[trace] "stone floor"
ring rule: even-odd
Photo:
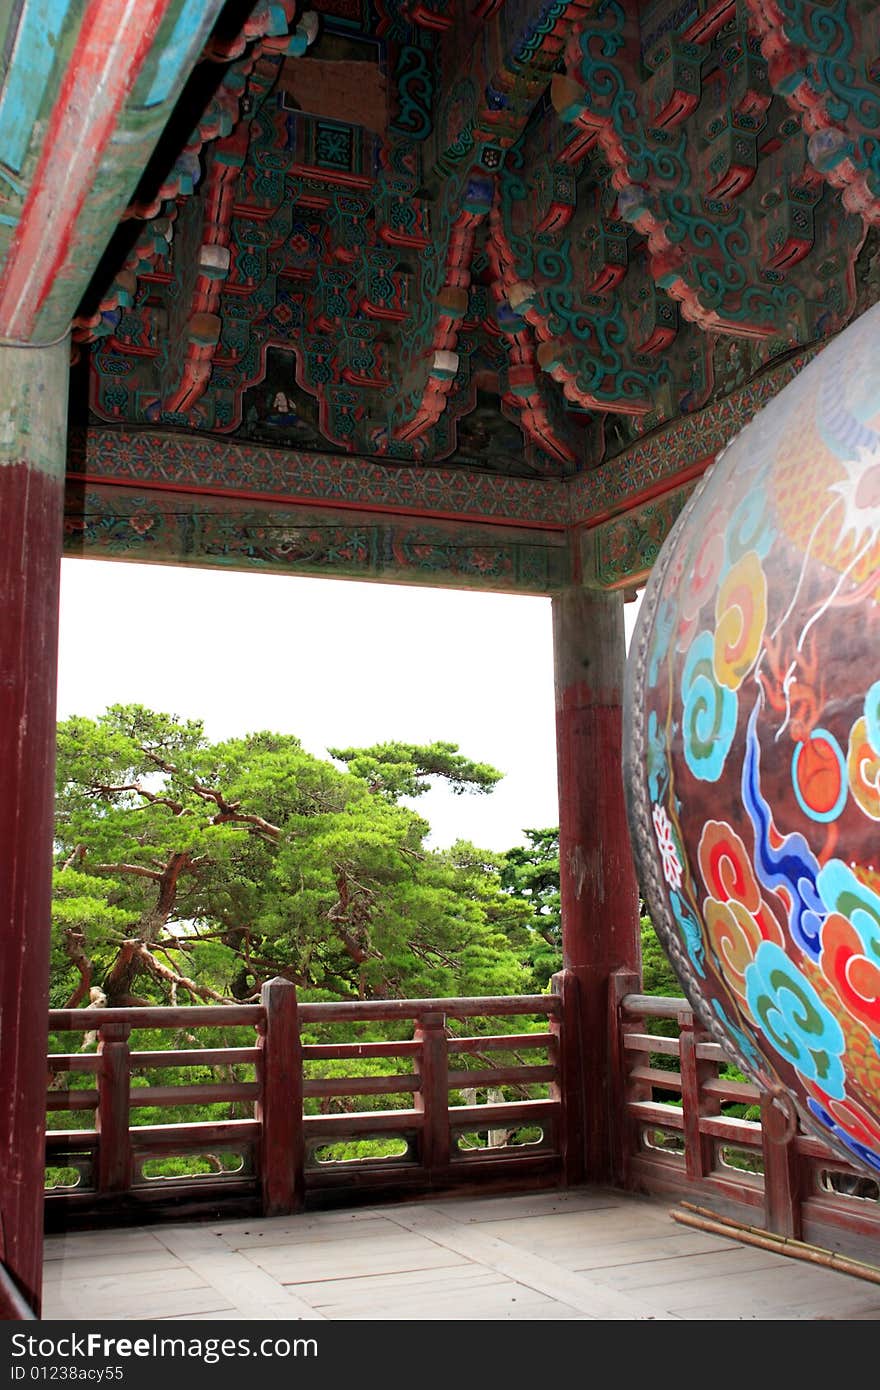
[[[880,1285],[686,1227],[672,1220],[667,1203],[598,1190],[578,1189],[537,1195],[441,1200],[294,1216],[57,1235],[47,1238],[43,1319],[331,1320],[398,1319],[419,1320],[880,1319]]]

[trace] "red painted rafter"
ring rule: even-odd
[[[488,140],[506,149],[513,145],[539,97],[548,84],[553,66],[565,47],[569,32],[577,27],[591,8],[590,0],[571,0],[526,62],[510,54],[509,66],[502,62],[493,75],[492,85],[497,91],[510,92],[518,83],[529,90],[531,100],[514,117],[508,109],[495,110],[485,95],[474,120],[478,144]],[[445,410],[455,374],[452,370],[436,370],[437,352],[454,351],[461,315],[450,318],[439,296],[428,366],[421,366],[423,384],[418,404],[408,419],[394,430],[395,437],[404,441],[413,441],[424,436]],[[452,224],[446,259],[445,289],[469,286],[469,272],[462,273],[459,268],[466,254],[469,267],[476,228],[486,217],[488,209],[473,213],[463,208]],[[473,13],[486,21],[500,9],[502,0],[479,0]],[[496,173],[476,165],[468,175],[496,182]],[[467,183],[466,179],[461,189],[464,198]]]
[[[761,36],[761,51],[767,62],[772,86],[782,89],[787,104],[799,116],[806,134],[817,139],[808,146],[809,158],[831,186],[840,190],[843,207],[872,225],[880,225],[880,200],[873,191],[870,170],[852,158],[856,142],[853,131],[832,112],[833,94],[830,86],[821,91],[805,52],[786,33],[786,15],[775,0],[747,0],[749,14]],[[823,158],[823,140],[826,146]]]
[[[560,340],[554,337],[543,314],[525,298],[517,310],[530,326],[540,344],[535,356],[538,366],[561,385],[566,401],[582,409],[638,416],[646,414],[650,408],[649,402],[641,401],[603,400],[583,390],[578,386],[576,373],[561,359]],[[497,200],[491,215],[492,239],[500,275],[500,282],[508,299],[515,294],[518,283],[514,257],[505,232]],[[535,415],[540,422],[543,428],[543,419]]]
[[[520,411],[520,421],[525,433],[541,449],[564,464],[572,465],[576,463],[575,455],[564,439],[559,436],[550,419],[545,400],[540,368],[537,362],[533,330],[525,320],[522,330],[508,334],[510,358],[508,380],[511,402]],[[489,218],[491,233],[487,246],[488,257],[493,274],[492,293],[497,303],[507,298],[507,291],[513,279],[510,265],[505,266],[506,242],[500,229],[499,201],[497,195]],[[506,268],[508,284],[504,284]]]
[[[453,314],[445,312],[443,290],[449,292],[446,297],[450,302],[455,296],[455,291],[462,291],[466,297],[471,278],[470,267],[473,255],[476,231],[486,214],[462,211],[453,225],[448,243],[446,272],[443,289],[437,299],[441,310],[435,323],[431,347],[432,362],[438,352],[455,352],[464,308]],[[421,437],[436,423],[443,411],[454,380],[454,373],[442,375],[429,368],[428,377],[418,409],[406,423],[395,432],[401,440],[413,440]]]
[[[566,52],[566,71],[555,75],[551,85],[553,105],[562,119],[571,123],[587,137],[598,142],[612,170],[611,183],[621,196],[637,204],[637,211],[626,218],[645,238],[652,276],[680,306],[683,317],[704,331],[758,339],[772,336],[773,328],[765,324],[730,321],[702,304],[699,287],[691,281],[687,257],[682,248],[670,239],[668,221],[655,210],[649,190],[638,183],[631,173],[630,157],[621,134],[615,129],[611,115],[595,109],[579,77],[580,55],[579,31],[572,36]],[[722,24],[724,5],[720,3],[712,8],[713,22],[704,29],[694,28],[694,40],[704,45],[714,31],[715,20]],[[561,370],[554,366],[552,374],[562,382]]]
[[[202,61],[232,64],[181,155],[197,160],[205,146],[221,138],[224,111],[233,128],[239,123],[242,92],[230,84],[230,75],[249,77],[260,58],[284,53],[290,42],[290,33],[269,36],[265,30],[277,19],[266,5],[251,14],[237,38],[224,44],[209,38],[202,54]],[[126,260],[124,271],[134,275],[134,288],[129,296],[133,302],[138,280],[150,278],[148,273],[137,269],[144,259],[155,261],[160,253],[147,249],[151,240],[149,225],[161,216],[173,222],[177,215],[177,200],[187,196],[182,190],[180,166],[177,162],[151,202],[131,202],[122,215],[121,221],[136,219],[145,223],[140,239]],[[102,316],[118,308],[128,287],[127,279],[117,276],[98,312],[87,318],[73,319],[73,343],[90,342],[102,337]],[[258,219],[270,216],[269,209],[242,209],[235,204],[232,215],[243,215]],[[289,29],[294,25],[298,0],[283,0],[283,8]],[[123,350],[134,351],[128,344]],[[249,53],[247,44],[254,44]]]
[[[206,273],[198,275],[193,295],[188,340],[179,384],[163,402],[163,410],[173,413],[190,411],[206,391],[221,327],[218,314],[225,273]],[[211,166],[205,198],[206,211],[203,248],[215,248],[228,257],[231,238],[231,219],[240,168],[247,150],[248,130],[245,126],[221,143],[217,150],[220,155]]]

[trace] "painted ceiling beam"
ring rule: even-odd
[[[529,0],[512,18],[481,5],[475,13],[489,28],[480,43],[463,41],[474,16],[462,21],[461,32],[451,30],[446,39],[447,53],[462,55],[453,89],[472,89],[474,112],[461,128],[459,112],[445,132],[445,145],[433,168],[445,178],[439,202],[441,234],[446,241],[440,293],[427,312],[433,321],[429,335],[430,351],[420,351],[405,367],[405,394],[398,407],[392,432],[399,441],[411,442],[427,435],[450,400],[459,360],[455,350],[461,316],[451,317],[444,294],[468,289],[471,280],[470,265],[477,228],[489,215],[504,154],[522,132],[537,102],[550,84],[553,69],[571,33],[590,9],[589,0]],[[573,463],[569,450],[554,440],[550,451],[569,467]],[[497,57],[489,82],[485,84],[484,49]],[[459,164],[461,147],[469,148],[469,157]],[[413,341],[421,345],[426,333],[413,334]]]
[[[11,340],[45,343],[64,334],[223,5],[223,0],[25,0],[8,23],[4,46],[10,54],[0,95],[0,335]]]

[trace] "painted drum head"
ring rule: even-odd
[[[696,490],[660,553],[644,597],[627,667],[624,764],[630,825],[642,889],[654,925],[698,1017],[746,1075],[781,1099],[789,1096],[804,1125],[857,1167],[880,1174],[880,305],[862,316],[785,388],[727,448]]]

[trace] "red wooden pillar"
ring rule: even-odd
[[[0,347],[0,789],[0,1217],[0,1256],[27,1300],[38,1309],[41,1287],[50,896],[53,817],[57,640],[69,347],[66,339],[50,348]]]
[[[571,587],[553,598],[553,617],[560,824],[560,854],[563,964],[577,979],[584,1125],[584,1173],[589,1182],[613,1182],[621,1111],[608,1029],[610,977],[617,969],[640,973],[641,963],[637,886],[630,846],[622,777],[622,698],[625,651],[622,595]]]

